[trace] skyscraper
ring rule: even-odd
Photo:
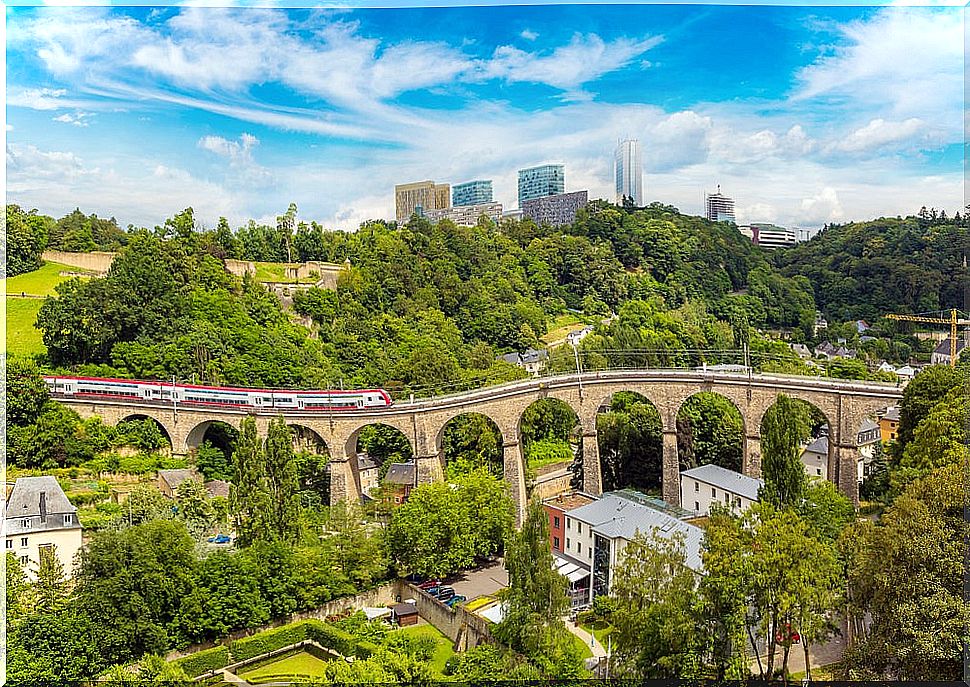
[[[705,213],[708,220],[713,221],[725,221],[736,222],[735,216],[734,200],[726,195],[721,194],[719,184],[715,193],[711,194],[705,194]]]
[[[518,200],[520,209],[524,201],[546,196],[562,194],[564,190],[564,166],[560,164],[549,164],[530,168],[518,170]]]
[[[493,202],[492,180],[476,180],[454,185],[452,188],[452,202],[453,206],[465,206],[489,203]]]
[[[430,180],[395,186],[395,196],[396,218],[399,223],[407,222],[413,213],[420,208],[422,212],[428,210],[444,209],[451,207],[451,197],[449,184],[436,184]]]
[[[638,139],[630,139],[619,142],[615,152],[615,177],[616,199],[617,204],[622,203],[624,197],[631,198],[635,206],[639,207],[643,205],[642,171],[640,148]]]

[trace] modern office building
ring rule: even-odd
[[[720,192],[719,184],[716,192],[712,194],[705,194],[705,215],[708,220],[713,221],[726,221],[735,222],[735,211],[734,200]]]
[[[616,203],[621,204],[624,197],[631,198],[635,206],[639,207],[643,206],[642,169],[640,147],[637,139],[630,139],[619,142],[615,152],[615,175]]]
[[[559,226],[572,223],[575,219],[578,210],[586,205],[588,201],[588,192],[584,190],[530,199],[520,203],[524,217],[530,218],[538,224],[547,224],[551,226]]]
[[[564,166],[560,164],[548,164],[518,171],[518,199],[519,207],[524,209],[523,202],[546,196],[564,194]]]
[[[477,224],[480,217],[484,215],[496,222],[500,221],[503,215],[503,208],[501,203],[493,202],[465,205],[455,205],[450,208],[435,210],[428,210],[424,212],[425,217],[435,222],[447,219],[460,226],[473,226]]]
[[[464,206],[484,204],[493,202],[492,180],[475,180],[455,185],[452,188],[452,206]]]
[[[413,213],[425,214],[430,210],[444,209],[451,207],[451,196],[449,184],[437,184],[432,181],[428,180],[395,186],[395,194],[396,218],[399,223],[407,222]]]
[[[752,224],[739,227],[739,231],[757,245],[767,250],[772,250],[783,247],[793,246],[796,242],[796,236],[793,230],[767,223],[750,223]]]

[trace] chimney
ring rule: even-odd
[[[39,503],[39,510],[42,523],[46,523],[47,515],[46,492],[42,491],[40,494]]]

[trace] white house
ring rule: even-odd
[[[809,477],[815,477],[824,480],[828,479],[828,459],[829,441],[828,436],[822,435],[811,442],[805,447],[801,456],[801,460],[804,466],[806,473]]]
[[[951,338],[947,337],[937,345],[931,355],[930,364],[940,364],[949,365],[951,362]],[[956,342],[956,357],[959,359],[968,343],[962,338],[958,338]]]
[[[581,329],[567,333],[566,337],[567,343],[573,346],[577,345],[587,336],[594,331],[594,326],[587,325]]]
[[[362,495],[369,496],[372,489],[376,488],[379,484],[379,465],[365,453],[361,452],[357,454],[358,466],[358,473]]]
[[[743,512],[758,500],[758,493],[763,484],[763,480],[749,477],[716,465],[704,465],[682,471],[680,477],[681,505],[703,515],[709,515],[713,503],[720,503],[739,512]]]
[[[910,365],[905,365],[896,369],[895,374],[899,377],[901,381],[911,381],[918,371]]]
[[[663,537],[670,538],[676,533],[683,533],[687,567],[699,575],[702,571],[701,550],[703,530],[656,508],[642,504],[619,493],[607,493],[597,500],[566,512],[564,533],[565,541],[564,552],[559,557],[577,568],[569,571],[579,580],[582,573],[591,575],[589,603],[597,595],[609,593],[614,570],[628,543],[639,533],[647,534],[653,531]]]
[[[67,577],[73,576],[75,556],[82,546],[82,528],[78,520],[76,507],[70,503],[54,476],[40,476],[18,478],[6,501],[5,522],[5,550],[18,558],[28,578],[35,581],[42,550],[53,547]]]
[[[537,376],[545,367],[548,356],[548,352],[543,349],[533,349],[531,348],[521,353],[515,352],[499,356],[499,359],[506,361],[523,369],[530,374]]]
[[[881,433],[879,424],[867,417],[863,422],[857,434],[857,445],[859,450],[858,459],[858,481],[861,483],[869,474],[877,445],[881,444]]]

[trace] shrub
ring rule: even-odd
[[[225,646],[221,645],[197,652],[176,660],[174,663],[184,671],[191,679],[208,672],[222,668],[229,664],[229,649]]]
[[[300,642],[308,638],[306,621],[258,633],[246,638],[231,642],[229,646],[234,663],[248,660],[253,658]]]

